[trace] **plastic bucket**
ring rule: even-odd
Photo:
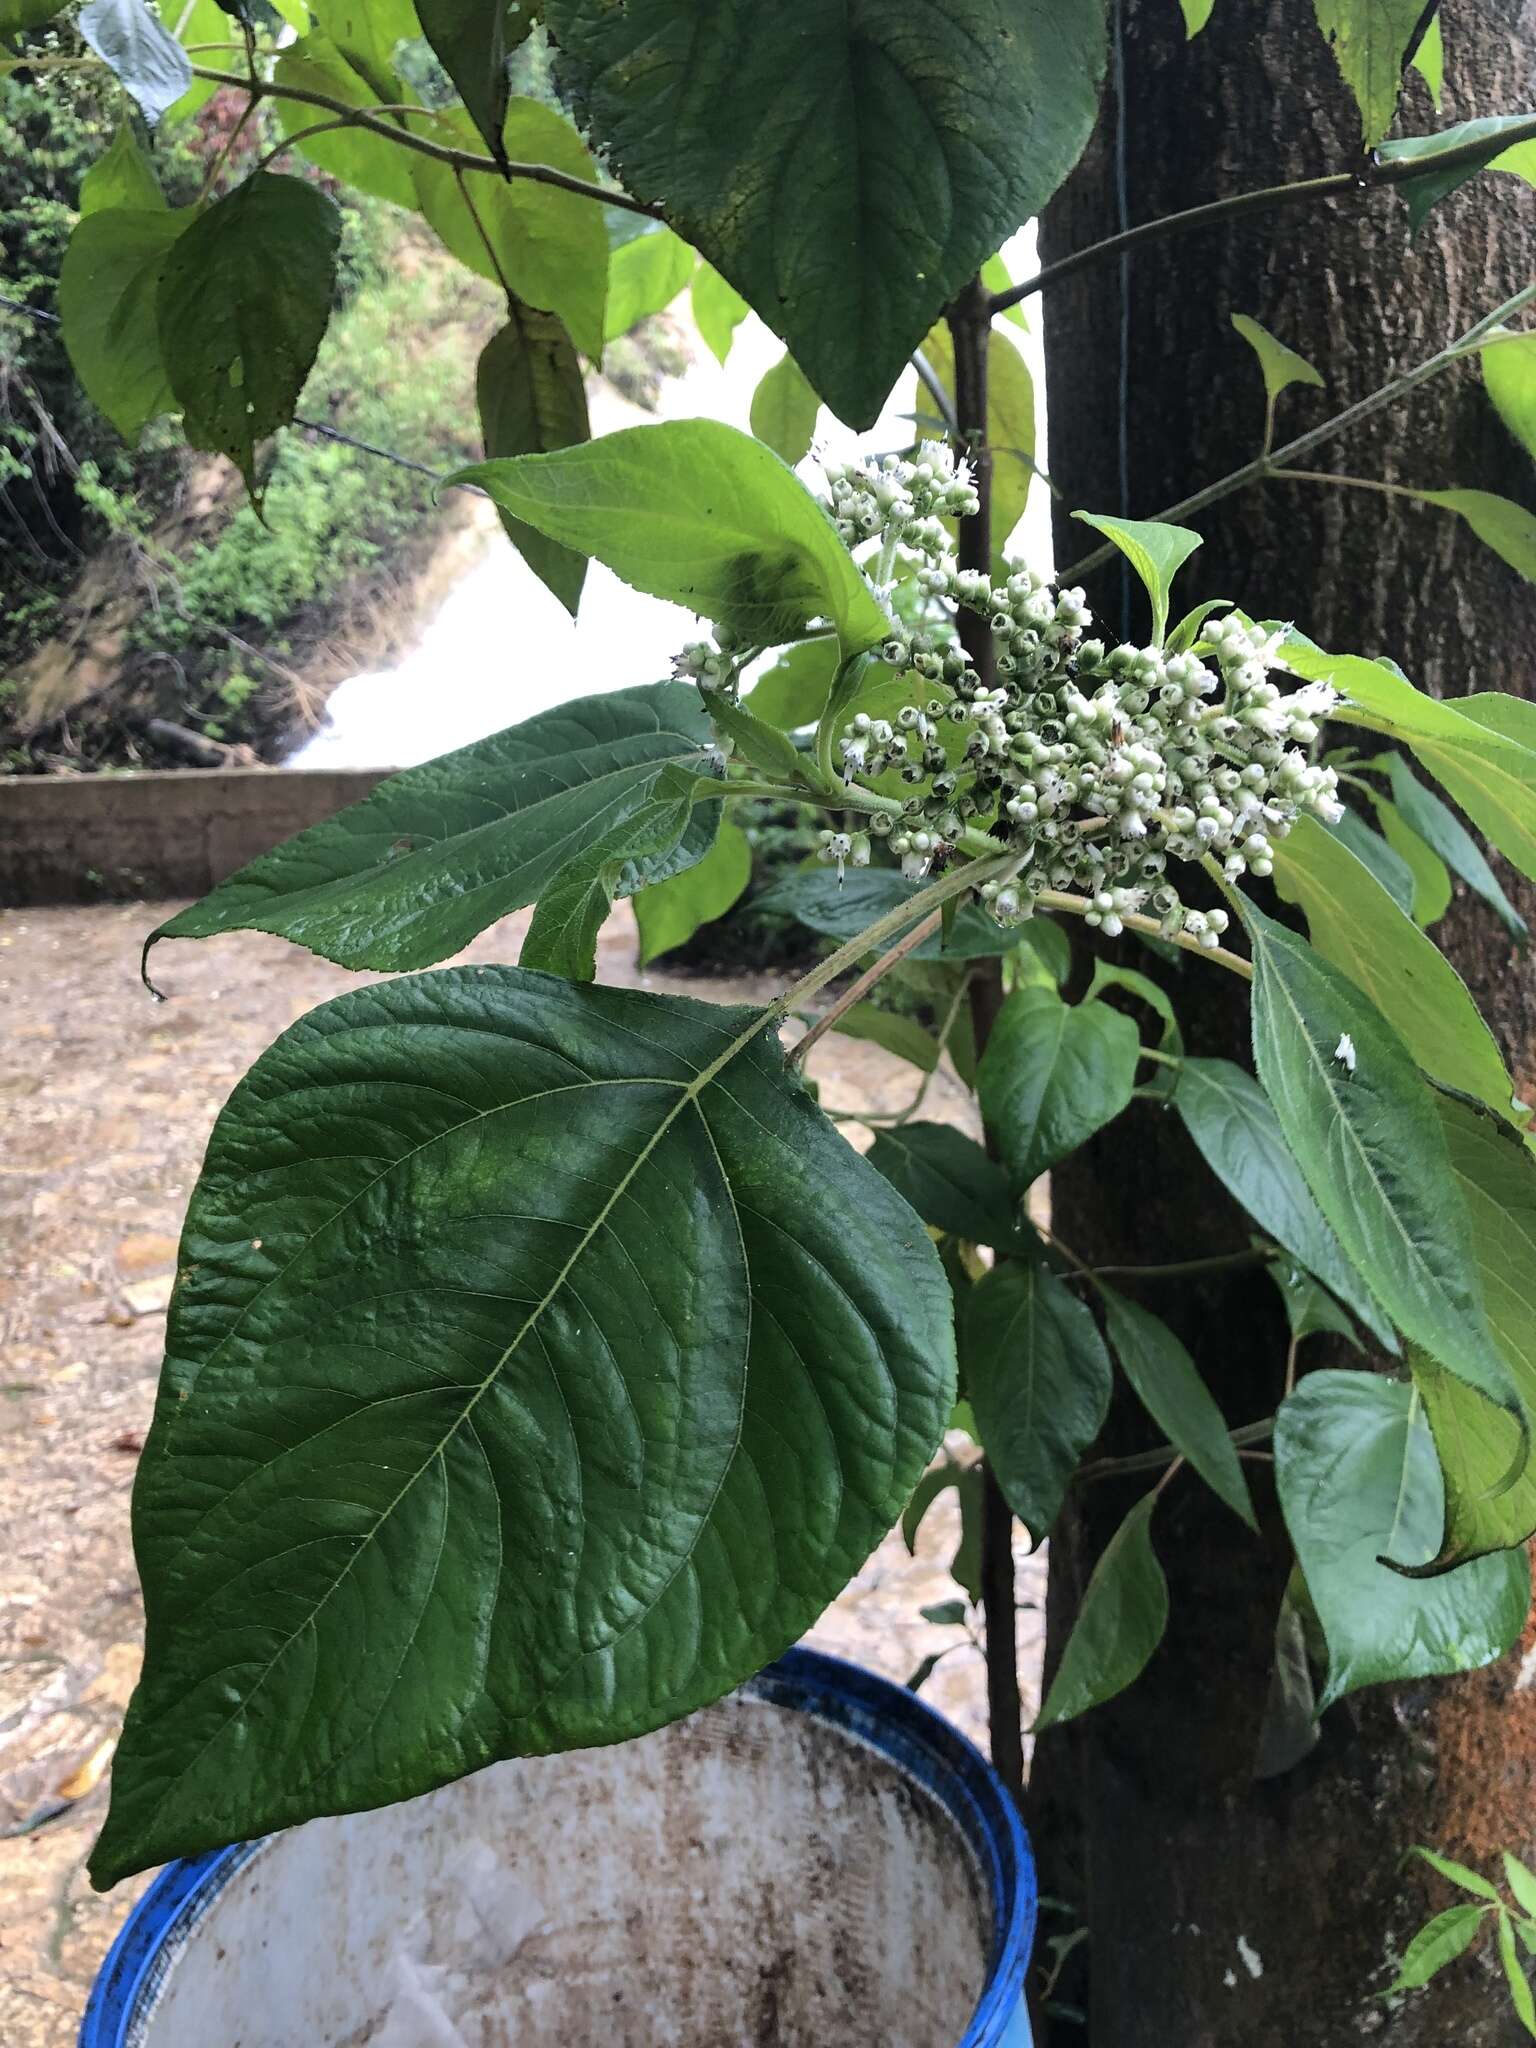
[[[134,1910],[100,1972],[81,2028],[81,2048],[637,2048],[1026,2048],[1031,2038],[1022,1993],[1037,1909],[1033,1863],[1013,1802],[974,1746],[914,1695],[837,1659],[795,1649],[730,1698],[634,1743],[549,1758],[507,1761],[424,1797],[367,1813],[328,1819],[167,1867]]]

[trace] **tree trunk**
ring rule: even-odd
[[[1173,1616],[1165,1644],[1129,1694],[1040,1742],[1030,1792],[1045,1891],[1077,1901],[1088,1925],[1090,2037],[1097,2048],[1330,2048],[1382,2030],[1400,2048],[1485,2048],[1524,2040],[1491,1957],[1466,1961],[1394,2010],[1377,2000],[1412,1930],[1450,1897],[1400,1858],[1422,1841],[1488,1869],[1502,1847],[1536,1853],[1536,1696],[1519,1653],[1489,1673],[1357,1695],[1329,1714],[1319,1750],[1287,1776],[1259,1783],[1251,1776],[1289,1552],[1264,1464],[1253,1464],[1263,1540],[1258,1542],[1196,1481],[1178,1480],[1159,1505],[1154,1538],[1169,1577]],[[1318,365],[1329,390],[1292,389],[1281,399],[1281,442],[1425,357],[1536,275],[1536,203],[1518,179],[1486,175],[1443,202],[1411,243],[1404,200],[1389,191],[1225,223],[1083,271],[1044,299],[1052,474],[1066,506],[1148,517],[1256,454],[1264,415],[1259,368],[1229,318],[1247,312]],[[1229,193],[1347,167],[1358,160],[1358,117],[1304,0],[1218,0],[1210,27],[1188,45],[1174,0],[1122,0],[1119,65],[1094,147],[1041,226],[1045,262],[1118,230]],[[1395,657],[1420,686],[1446,697],[1481,688],[1536,695],[1534,593],[1449,514],[1364,492],[1272,482],[1251,487],[1191,521],[1207,540],[1180,581],[1187,602],[1218,592],[1263,616],[1292,617],[1326,647]],[[1055,1217],[1066,1243],[1093,1260],[1168,1261],[1241,1246],[1244,1228],[1171,1117],[1147,1103],[1055,1178]],[[1318,467],[1434,487],[1473,485],[1531,502],[1531,472],[1467,364],[1309,461]],[[1142,1291],[1187,1342],[1234,1425],[1270,1414],[1283,1387],[1283,1324],[1270,1282],[1247,1277]],[[1446,103],[1438,117],[1415,79],[1401,124],[1413,132],[1531,105],[1536,0],[1446,0]],[[1527,1093],[1536,1082],[1536,981],[1490,912],[1462,889],[1436,935],[1459,965]],[[1127,1481],[1080,1488],[1052,1547],[1048,1659],[1059,1654],[1089,1569],[1141,1485]],[[1246,997],[1236,983],[1197,964],[1166,972],[1191,1050],[1246,1059]],[[1117,565],[1089,587],[1107,632],[1145,636],[1146,608]],[[1143,1419],[1117,1401],[1104,1448],[1127,1452],[1150,1441]],[[1086,555],[1093,535],[1061,517],[1058,561]]]

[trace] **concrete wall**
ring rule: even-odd
[[[0,778],[0,907],[110,899],[196,898],[250,860],[307,827],[361,799],[383,778],[385,771],[291,771],[260,769],[163,771],[82,776],[16,776]]]

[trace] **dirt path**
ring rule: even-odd
[[[129,1545],[128,1503],[135,1462],[150,1415],[181,1218],[215,1113],[241,1073],[304,1011],[362,981],[279,941],[252,935],[163,948],[156,970],[172,1001],[155,1006],[137,983],[137,946],[167,907],[112,907],[14,913],[0,920],[0,1647],[0,2040],[9,2048],[69,2048],[98,1962],[144,1880],[99,1899],[84,1879],[84,1860],[105,1809],[107,1757],[138,1668],[142,1613]],[[956,1595],[945,1565],[957,1538],[948,1498],[925,1521],[915,1560],[896,1536],[880,1547],[809,1640],[903,1680],[928,1652],[961,1641],[961,1631],[924,1623],[917,1609]],[[873,1046],[828,1035],[811,1060],[828,1108],[889,1107],[902,1101],[910,1072]],[[727,1001],[763,1000],[777,989],[768,979],[682,980],[636,970],[632,921],[623,914],[603,934],[601,979]],[[975,1737],[986,1735],[978,1653],[967,1646],[945,1660],[925,1692]],[[465,959],[515,960],[524,919],[513,919],[480,939]],[[967,1101],[956,1082],[939,1075],[924,1114],[962,1120]],[[1028,1669],[1038,1660],[1039,1614],[1025,1611],[1020,1629]],[[80,1794],[49,1822],[36,1818],[70,1792]]]

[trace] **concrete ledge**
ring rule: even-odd
[[[0,778],[0,906],[200,896],[245,863],[367,795],[389,772],[256,769],[161,771],[83,776],[16,776]]]

